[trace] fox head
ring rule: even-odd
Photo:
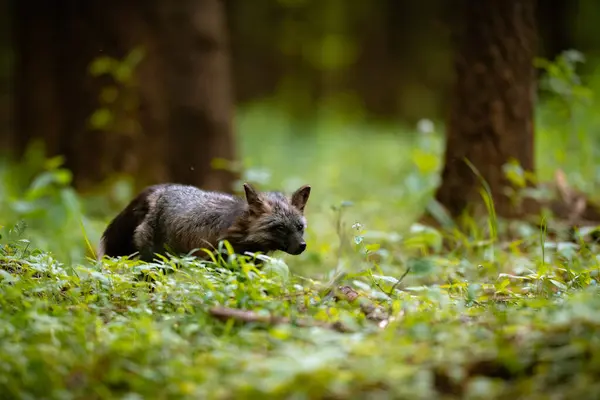
[[[279,192],[258,192],[249,184],[245,182],[244,187],[247,206],[245,214],[234,226],[235,234],[231,241],[243,250],[255,252],[260,251],[265,253],[278,250],[294,255],[300,255],[306,248],[306,243],[304,239],[304,234],[307,224],[304,214],[304,210],[310,194],[311,188],[308,184],[299,188],[289,197]]]

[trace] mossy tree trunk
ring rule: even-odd
[[[467,209],[476,212],[481,209],[480,181],[466,162],[465,157],[473,164],[490,186],[497,215],[511,217],[516,212],[505,190],[508,183],[504,176],[502,166],[512,158],[517,160],[525,170],[533,171],[534,167],[534,131],[533,122],[535,87],[535,72],[533,64],[537,39],[535,15],[535,0],[462,0],[462,30],[456,32],[457,45],[455,63],[455,79],[449,117],[447,121],[447,144],[441,186],[437,189],[436,197],[455,217]]]

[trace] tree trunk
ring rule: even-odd
[[[42,138],[50,155],[62,154],[65,158],[67,168],[72,169],[75,187],[87,190],[118,172],[133,176],[137,187],[159,182],[174,181],[203,185],[212,188],[226,188],[232,183],[231,174],[215,173],[207,167],[214,155],[232,159],[231,103],[222,12],[218,0],[178,1],[176,7],[169,2],[154,0],[123,2],[112,0],[56,0],[47,4],[24,0],[14,0],[16,58],[15,69],[15,149],[21,154],[32,139]],[[111,57],[119,61],[112,69],[96,76],[90,74],[90,66],[98,57]],[[127,55],[136,48],[142,49],[142,60],[137,66],[126,64]],[[102,124],[92,123],[91,117],[99,108],[111,117]],[[207,9],[210,15],[204,13],[202,5],[213,4],[214,9]]]
[[[231,170],[212,167],[216,160],[223,160],[225,167],[236,160],[233,129],[233,96],[230,72],[229,48],[224,6],[221,0],[179,0],[179,1],[159,1],[160,50],[164,61],[166,97],[169,119],[168,128],[170,132],[168,166],[171,178],[181,183],[192,184],[211,190],[233,191],[232,183],[236,176]]]
[[[524,169],[530,171],[534,170],[533,127],[533,116],[535,89],[535,73],[533,65],[536,43],[535,0],[494,0],[488,1],[464,0],[463,5],[463,29],[458,36],[458,45],[455,62],[455,79],[451,109],[447,125],[447,144],[441,186],[437,189],[436,197],[455,217],[472,206],[475,212],[481,210],[480,182],[464,159],[469,159],[489,185],[497,214],[506,217],[514,215],[515,211],[505,190],[508,183],[504,176],[502,166],[512,158],[516,159]]]

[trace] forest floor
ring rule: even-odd
[[[351,125],[339,121],[299,127],[258,112],[246,112],[240,122],[240,141],[247,170],[244,177],[264,188],[290,190],[306,182],[314,187],[307,208],[309,249],[299,257],[278,254],[260,270],[254,266],[252,258],[234,257],[203,264],[189,257],[148,264],[122,258],[100,262],[90,258],[106,223],[131,196],[125,183],[118,183],[102,196],[80,198],[69,186],[70,173],[60,168],[60,160],[44,160],[34,150],[23,164],[1,166],[0,240],[0,398],[22,399],[196,398],[217,399],[260,398],[411,398],[531,399],[594,398],[600,397],[600,314],[598,245],[591,242],[569,241],[522,222],[512,227],[513,235],[505,238],[503,221],[487,220],[467,232],[424,226],[417,222],[437,184],[443,146],[442,133],[425,120],[412,135],[382,127]],[[560,161],[571,180],[590,193],[596,181],[593,155],[577,153]],[[564,148],[548,126],[541,126],[537,147],[547,156],[538,158],[539,176],[549,178],[557,164],[552,150]],[[154,283],[138,279],[141,272],[154,276]]]

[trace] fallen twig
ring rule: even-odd
[[[379,324],[389,318],[389,315],[383,312],[381,308],[374,304],[368,299],[359,295],[359,293],[349,286],[339,286],[334,297],[338,300],[344,299],[351,303],[356,302],[354,301],[359,300],[359,306],[362,312],[368,320],[374,321]]]

